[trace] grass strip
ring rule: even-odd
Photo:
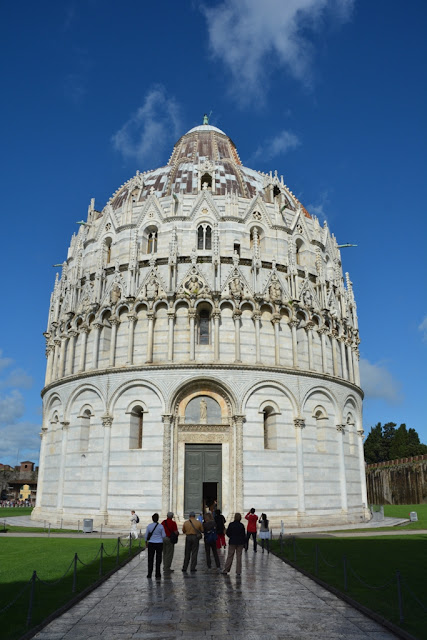
[[[35,587],[33,613],[31,627],[37,626],[50,615],[100,578],[100,566],[99,557],[93,562],[102,542],[105,550],[103,557],[103,575],[117,566],[117,540],[97,540],[57,538],[3,538],[0,550],[0,611],[24,589],[35,569],[42,582],[36,581]],[[10,608],[0,615],[0,625],[2,636],[8,640],[17,640],[27,631],[26,622],[30,592],[28,587]],[[77,563],[76,593],[72,592],[73,582],[73,566],[59,583],[54,584],[66,571],[73,559],[75,552],[85,565]],[[119,561],[122,562],[129,557],[129,548],[120,546]],[[140,552],[136,540],[132,552]]]
[[[291,537],[287,537],[281,553],[279,540],[273,541],[272,546],[276,554],[293,562],[312,575],[316,576],[327,584],[344,593],[372,611],[421,640],[427,638],[427,614],[412,596],[406,586],[407,584],[412,592],[427,608],[427,592],[425,576],[427,569],[427,535],[422,535],[408,536],[379,537],[371,538],[335,538],[331,539],[295,538],[295,548]],[[398,594],[395,578],[398,569],[404,581],[402,592],[404,620],[402,624],[399,619]],[[345,592],[343,556],[346,560],[348,588]],[[294,549],[296,554],[295,562]]]
[[[18,507],[14,508],[10,507],[2,507],[0,510],[0,521],[5,518],[8,518],[18,516],[26,516],[31,515],[32,511],[33,511],[33,507]]]
[[[4,527],[0,528],[0,538],[2,533],[44,533],[48,536],[48,528],[17,526],[7,524],[5,528]],[[71,534],[69,533],[78,534],[77,530],[61,529],[51,528],[49,533],[56,533]]]

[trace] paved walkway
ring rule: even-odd
[[[146,552],[142,553],[79,603],[36,635],[37,640],[168,640],[178,638],[213,638],[219,640],[318,640],[325,637],[329,640],[389,640],[397,637],[272,555],[262,554],[261,549],[255,554],[251,549],[244,555],[242,578],[236,577],[234,565],[229,576],[225,576],[213,569],[207,570],[202,544],[200,548],[197,573],[181,573],[184,543],[181,537],[176,549],[173,565],[175,572],[158,581],[147,579]],[[221,565],[224,564],[225,552],[220,552]]]

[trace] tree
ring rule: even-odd
[[[413,428],[407,429],[406,424],[402,424],[396,430],[396,424],[391,422],[382,426],[380,422],[372,428],[365,442],[364,448],[365,452],[365,460],[369,464],[419,455],[427,453],[427,445],[421,443],[417,431]]]
[[[380,422],[375,427],[371,427],[371,430],[366,440],[364,445],[365,457],[366,462],[370,464],[383,461],[384,459],[384,447],[382,431],[382,426]]]

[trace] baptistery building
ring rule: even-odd
[[[147,521],[153,512],[173,511],[179,521],[191,510],[199,512],[215,499],[228,520],[235,511],[246,512],[252,507],[267,513],[273,527],[283,521],[285,527],[360,522],[368,517],[363,449],[362,402],[359,374],[359,338],[356,305],[349,274],[343,275],[339,246],[327,226],[306,210],[277,172],[263,173],[243,166],[235,145],[226,133],[204,121],[177,140],[167,165],[135,175],[116,191],[101,211],[91,202],[86,219],[73,237],[51,297],[46,338],[47,369],[43,398],[43,418],[38,493],[33,518],[66,523],[92,517],[95,524],[127,525],[131,508]]]

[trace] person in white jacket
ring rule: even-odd
[[[139,521],[139,517],[136,514],[134,510],[132,510],[131,513],[131,517],[130,521],[131,525],[130,533],[133,538],[137,540],[138,536],[137,525]]]

